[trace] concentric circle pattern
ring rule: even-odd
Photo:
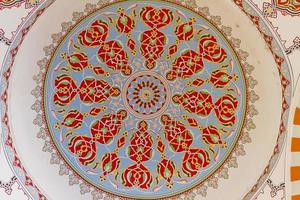
[[[170,99],[170,94],[171,94],[168,83],[163,77],[158,74],[151,71],[141,71],[131,76],[125,84],[123,88],[123,94],[124,92],[123,98],[125,105],[129,111],[133,113],[133,115],[144,120],[145,118],[150,119],[156,117],[164,111],[168,106]]]
[[[184,7],[171,2],[155,1],[122,1],[105,6],[85,18],[72,29],[62,41],[53,54],[47,70],[44,85],[44,113],[50,135],[58,151],[69,166],[84,180],[102,191],[122,197],[141,199],[167,198],[190,190],[202,183],[219,169],[232,152],[239,138],[243,126],[247,108],[247,89],[243,70],[234,51],[221,32],[202,16]]]

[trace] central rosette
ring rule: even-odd
[[[160,75],[154,72],[148,71],[143,71],[134,74],[127,80],[124,86],[123,91],[123,98],[125,105],[129,112],[130,112],[137,117],[147,119],[156,117],[164,111],[167,107],[169,103],[171,97],[170,90],[168,84],[164,78]]]

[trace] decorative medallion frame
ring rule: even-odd
[[[180,1],[172,1],[164,0],[187,8],[193,11],[197,14],[206,19],[216,28],[217,28],[230,45],[230,46],[235,52],[241,65],[246,83],[247,94],[246,111],[245,119],[238,142],[226,160],[207,180],[195,187],[181,194],[170,197],[170,199],[185,198],[194,198],[197,194],[206,197],[208,187],[216,189],[218,188],[218,179],[228,179],[228,172],[229,168],[238,168],[237,157],[245,155],[244,145],[251,142],[250,133],[252,129],[255,129],[255,125],[252,118],[259,113],[255,108],[255,103],[259,98],[254,89],[257,84],[257,82],[251,75],[254,69],[254,67],[247,62],[248,53],[239,48],[241,43],[239,39],[232,37],[231,32],[232,28],[221,25],[221,18],[218,16],[213,16],[209,13],[209,9],[206,7],[203,8],[199,7],[191,1],[184,2]],[[33,77],[37,85],[35,89],[32,91],[32,95],[36,98],[35,102],[32,106],[32,110],[36,111],[37,116],[33,123],[41,129],[36,136],[44,141],[43,151],[51,153],[51,158],[50,163],[59,165],[60,170],[58,175],[65,175],[69,176],[69,184],[72,185],[79,184],[81,194],[91,193],[94,199],[100,199],[105,196],[111,198],[115,198],[127,199],[127,198],[116,196],[115,195],[99,189],[82,179],[79,174],[72,169],[71,168],[64,159],[62,155],[56,149],[55,145],[52,140],[47,125],[43,106],[43,86],[46,77],[45,75],[51,59],[57,48],[71,30],[80,22],[90,15],[96,12],[103,7],[122,1],[118,0],[112,1],[100,1],[97,5],[88,3],[85,8],[84,12],[74,12],[72,21],[63,22],[61,32],[52,35],[52,44],[44,48],[45,57],[38,61],[38,65],[40,68],[40,72]]]

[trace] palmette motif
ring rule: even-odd
[[[81,112],[75,109],[74,110],[70,110],[64,118],[64,119],[61,124],[61,125],[66,127],[75,129],[80,127],[81,126],[83,122],[84,116]]]
[[[159,31],[160,29],[164,28],[170,24],[173,20],[173,14],[169,9],[165,8],[162,9],[149,6],[145,6],[142,10],[140,14],[141,18],[145,24],[152,28],[143,32],[141,36],[141,48],[140,46],[141,53],[145,58],[145,66],[149,69],[153,69],[156,65],[156,60],[160,58],[164,50],[167,38],[163,32]]]
[[[122,175],[123,183],[125,186],[126,187],[137,187],[141,189],[147,189],[149,188],[151,183],[152,183],[152,177],[151,173],[147,167],[146,167],[142,164],[135,164],[126,168],[123,174]]]
[[[191,113],[194,113],[204,117],[209,115],[211,112],[214,106],[213,102],[212,101],[212,96],[206,91],[196,92],[198,91],[188,91],[188,92],[182,95],[174,95],[173,98],[174,103],[178,103],[182,105],[184,108],[186,110]]]
[[[110,68],[116,71],[120,71],[125,75],[129,75],[132,73],[132,69],[131,68],[128,64],[128,57],[127,53],[123,50],[123,46],[121,45],[119,41],[115,41],[113,40],[111,41],[105,42],[104,44],[100,46],[98,53],[99,59],[100,59]]]
[[[169,197],[188,190],[189,182],[195,181],[199,186],[210,174],[214,173],[219,162],[229,154],[235,145],[234,138],[240,137],[238,128],[244,121],[237,121],[238,116],[243,120],[246,107],[246,87],[242,70],[235,54],[225,43],[224,39],[201,27],[198,23],[203,23],[198,17],[184,12],[180,12],[169,6],[159,6],[155,3],[145,4],[141,3],[104,12],[100,20],[96,18],[83,22],[71,37],[64,40],[67,45],[59,47],[56,54],[52,57],[53,62],[46,79],[53,92],[46,88],[45,97],[50,96],[53,101],[45,100],[45,105],[52,110],[45,116],[49,126],[53,123],[52,132],[60,131],[51,137],[67,148],[61,149],[64,158],[70,161],[72,168],[88,175],[88,181],[99,189],[106,191],[106,187],[115,189],[117,196],[131,198],[147,197],[150,191],[156,198]],[[140,196],[129,191],[140,191]],[[72,159],[66,155],[73,155]]]
[[[97,149],[95,141],[90,137],[79,135],[78,135],[71,139],[71,140],[69,144],[69,150],[78,158],[79,162],[83,165],[88,165],[90,164],[95,160],[96,156],[97,152],[96,154]]]
[[[208,152],[202,149],[189,149],[184,155],[183,161],[182,164],[182,169],[185,174],[189,177],[193,177],[194,176],[198,173],[200,172],[201,168],[205,168],[206,167],[210,164],[210,160]]]
[[[176,28],[175,31],[174,31],[178,39],[178,40],[183,41],[188,41],[192,39],[194,35],[194,29],[193,24],[195,21],[195,19],[193,18],[188,22],[179,24]]]
[[[53,102],[54,100],[55,104],[63,106],[67,105],[74,99],[77,94],[77,87],[75,82],[72,77],[71,77],[67,75],[60,75],[62,76],[58,76],[55,80],[55,87],[57,90],[53,97]]]
[[[119,133],[122,126],[122,121],[126,118],[127,114],[128,113],[124,110],[120,110],[117,114],[110,114],[104,115],[101,119],[91,123],[91,133],[93,137],[94,140],[102,144],[106,144],[110,142],[114,139],[115,136]]]
[[[86,77],[80,84],[78,88],[75,82],[72,77],[67,75],[63,75],[58,77],[55,81],[55,85],[56,91],[55,95],[53,97],[55,104],[59,105],[64,106],[68,105],[73,100],[77,94],[82,102],[87,103],[93,103],[97,102],[100,103],[106,100],[110,97],[115,96],[119,96],[120,92],[119,88],[115,87],[111,87],[107,82],[101,79],[97,80],[92,77]]]
[[[167,73],[167,79],[169,80],[173,80],[178,77],[183,78],[188,78],[192,76],[202,70],[204,67],[202,59],[202,55],[201,55],[196,52],[192,50],[187,50],[180,55],[180,57],[176,58],[176,59],[173,64],[172,70]]]
[[[99,178],[103,181],[104,181],[106,176],[115,171],[119,168],[120,163],[120,159],[117,154],[118,153],[112,152],[114,153],[108,153],[104,154],[104,155],[101,160],[101,165],[103,173],[103,175]]]
[[[88,67],[89,66],[88,57],[86,53],[82,52],[78,52],[68,56],[65,54],[62,55],[62,58],[67,59],[68,63],[72,70],[77,71],[81,71]]]
[[[148,128],[148,124],[144,121],[143,121],[139,123],[138,131],[134,133],[131,139],[130,140],[130,144],[128,150],[128,154],[130,159],[138,163],[141,163],[150,160],[152,156],[152,150],[153,140],[151,136],[147,130]]]
[[[179,121],[172,120],[168,115],[163,115],[161,120],[164,126],[164,131],[165,137],[174,152],[180,152],[187,151],[191,145],[193,141],[193,137],[189,130],[184,126],[184,124]]]
[[[201,55],[203,55],[203,58],[211,62],[221,63],[227,58],[227,54],[225,50],[221,47],[219,45],[217,41],[216,37],[210,34],[206,34],[202,36],[199,41],[199,50]]]
[[[103,44],[106,39],[108,35],[109,28],[107,23],[103,21],[99,20],[96,20],[88,27],[79,34],[78,39],[80,44],[89,47],[95,47],[100,45]]]

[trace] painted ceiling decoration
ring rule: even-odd
[[[127,198],[146,199],[171,197],[189,191],[203,182],[224,164],[234,148],[243,128],[248,98],[244,71],[236,54],[228,42],[218,30],[203,17],[175,3],[141,1],[135,4],[130,1],[111,4],[100,9],[85,18],[64,37],[50,59],[43,79],[43,109],[47,130],[60,154],[68,164],[78,175],[97,188],[105,192]]]
[[[75,3],[71,0],[0,1],[0,10],[7,12],[19,9],[27,12],[27,17],[23,18],[21,24],[9,37],[7,30],[0,29],[0,39],[7,49],[1,70],[1,146],[3,157],[13,175],[10,180],[0,181],[0,192],[2,187],[6,195],[12,195],[14,184],[18,184],[26,198],[37,200],[56,199],[206,199],[267,199],[282,198],[295,200],[299,199],[300,165],[298,156],[299,146],[297,128],[300,123],[298,106],[294,104],[295,81],[294,72],[288,56],[297,49],[297,41],[287,49],[266,18],[276,19],[278,12],[298,17],[300,2],[283,0],[262,2],[260,12],[255,4],[247,0],[214,1],[194,0],[181,1],[152,0],[89,0]],[[283,176],[283,182],[273,182],[275,177]],[[267,187],[270,191],[268,198],[263,192]]]
[[[293,15],[298,14],[300,13],[300,1],[298,0],[274,0],[274,3],[277,9],[281,10]]]
[[[38,5],[40,1],[41,0],[0,0],[0,10],[3,10],[9,8],[19,7],[23,4],[25,4],[25,7],[28,9]]]

